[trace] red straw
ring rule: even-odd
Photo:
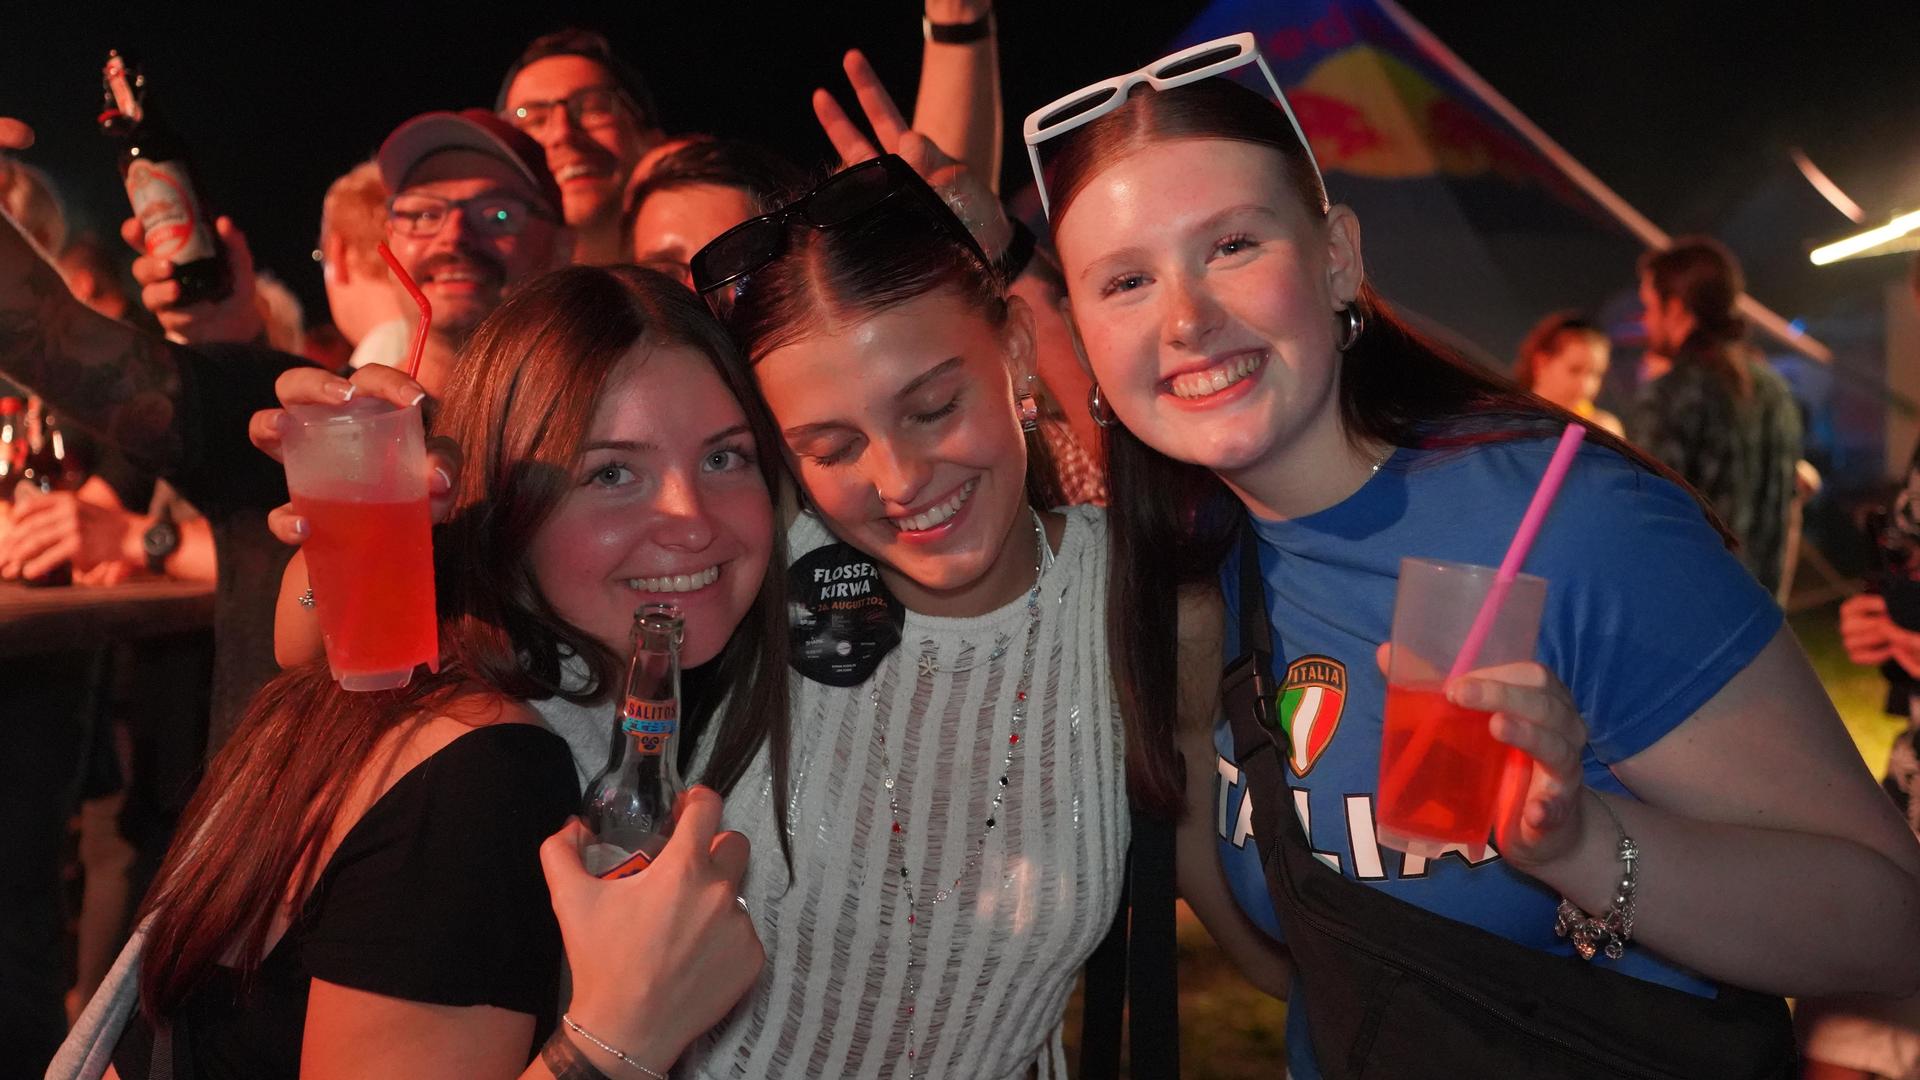
[[[416,379],[432,317],[431,306],[428,299],[401,265],[384,241],[378,244],[378,252],[416,303],[420,314],[420,319],[410,343],[408,364],[405,371],[409,379]]]

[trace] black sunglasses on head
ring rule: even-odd
[[[691,267],[695,290],[704,295],[738,281],[768,265],[786,251],[790,224],[799,223],[819,230],[842,226],[870,212],[902,192],[919,202],[941,230],[965,247],[991,273],[995,268],[971,233],[935,191],[899,156],[890,154],[843,169],[801,197],[770,213],[749,219],[718,236],[692,256]]]

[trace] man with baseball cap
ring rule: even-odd
[[[375,157],[383,180],[393,194],[388,205],[387,242],[404,269],[426,295],[432,307],[431,326],[417,381],[436,395],[445,384],[456,352],[467,336],[513,287],[536,275],[565,265],[571,254],[571,234],[562,218],[563,197],[547,167],[545,153],[532,139],[486,110],[471,109],[460,112],[430,112],[405,121],[388,136]],[[403,308],[411,313],[415,305],[403,295]]]
[[[622,195],[635,166],[645,152],[664,138],[652,95],[638,72],[615,56],[605,37],[590,31],[570,29],[543,36],[530,43],[504,77],[494,108],[503,119],[539,142],[562,195],[565,219],[577,235],[576,261],[600,265],[627,259],[618,241]]]

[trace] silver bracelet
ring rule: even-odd
[[[577,1023],[570,1015],[563,1013],[561,1019],[566,1027],[605,1052],[611,1054],[630,1067],[656,1080],[668,1080],[667,1074],[656,1071],[638,1062],[620,1050],[597,1037]]]
[[[1609,909],[1599,917],[1591,916],[1567,899],[1562,898],[1556,911],[1555,932],[1557,936],[1569,938],[1581,958],[1589,961],[1602,952],[1609,960],[1619,960],[1633,934],[1639,850],[1613,810],[1596,792],[1595,799],[1613,822],[1618,836],[1618,857],[1624,867]]]

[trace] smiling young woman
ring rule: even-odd
[[[1074,320],[1118,428],[1109,431],[1116,603],[1132,606],[1115,642],[1124,692],[1170,713],[1175,650],[1158,611],[1181,580],[1216,579],[1228,594],[1230,656],[1254,645],[1240,628],[1262,622],[1276,644],[1272,686],[1338,685],[1310,753],[1285,765],[1284,734],[1235,707],[1216,728],[1219,853],[1247,915],[1287,942],[1296,974],[1287,1041],[1292,1075],[1789,1075],[1793,1052],[1782,995],[1828,989],[1898,991],[1914,985],[1910,953],[1920,942],[1920,850],[1881,799],[1776,609],[1730,555],[1712,514],[1674,476],[1612,437],[1592,429],[1527,565],[1552,583],[1537,663],[1477,673],[1451,688],[1454,703],[1492,713],[1490,735],[1532,757],[1525,794],[1491,850],[1433,862],[1381,850],[1372,820],[1385,683],[1377,667],[1403,555],[1496,565],[1569,415],[1410,333],[1366,285],[1357,215],[1328,203],[1309,149],[1274,101],[1171,58],[1087,91],[1079,125],[1055,105],[1028,119],[1029,144],[1060,136],[1047,187]],[[1608,958],[1588,964],[1554,928],[1611,926]],[[1245,36],[1192,49],[1230,67],[1258,59]],[[1899,948],[1849,929],[1900,912]],[[1172,733],[1146,729],[1144,754],[1173,756]],[[1621,850],[1638,852],[1622,881]]]
[[[807,677],[795,686],[793,878],[749,875],[749,895],[778,960],[751,1004],[718,1030],[695,1064],[699,1076],[1065,1076],[1062,1012],[1078,972],[1113,921],[1128,845],[1127,752],[1107,654],[1106,522],[1097,508],[1055,509],[1061,500],[1032,423],[1033,320],[944,201],[897,156],[854,165],[789,205],[722,235],[692,260],[697,284],[710,294],[745,351],[807,505],[790,530],[796,600],[796,664]],[[838,642],[817,633],[843,604],[874,613]],[[751,802],[729,808],[729,821],[755,837],[765,815]]]

